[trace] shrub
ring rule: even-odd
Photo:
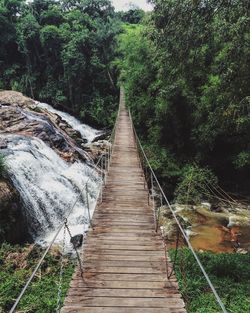
[[[238,313],[249,312],[250,308],[250,304],[248,295],[250,291],[249,287],[250,271],[250,253],[244,254],[239,254],[223,253],[217,254],[210,252],[197,253],[199,258],[225,306],[228,312]],[[176,262],[175,271],[178,279],[180,290],[187,305],[190,309],[190,313],[211,313],[220,312],[219,307],[211,290],[192,254],[189,249],[185,248],[179,250]],[[170,256],[173,260],[175,252],[174,249],[170,249]]]
[[[211,195],[207,185],[217,185],[217,180],[216,176],[212,172],[212,171],[206,168],[199,168],[196,164],[192,164],[184,167],[179,182],[175,191],[176,200],[180,203],[191,204],[195,204],[200,203],[203,199],[211,200]]]
[[[44,249],[38,246],[29,245],[25,246],[2,244],[0,248],[0,313],[8,312],[30,276],[34,268],[37,264],[44,251]],[[43,313],[55,313],[57,305],[58,287],[60,274],[61,258],[60,252],[56,248],[50,251],[43,262],[38,273],[34,278],[21,300],[18,306],[18,312]],[[62,280],[62,287],[61,302],[62,304],[68,288],[75,266],[75,260],[65,255]]]

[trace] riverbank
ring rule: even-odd
[[[0,313],[8,312],[11,308],[17,298],[40,258],[44,249],[36,245],[27,245],[23,246],[17,245],[2,244],[0,247],[0,282]],[[60,269],[61,263],[61,254],[58,247],[54,247],[46,257],[41,266],[40,269],[22,298],[18,307],[18,312],[41,313],[53,313],[56,311]],[[62,303],[66,294],[74,269],[75,260],[68,256],[64,256],[63,261],[63,273],[62,286],[61,301]]]
[[[210,252],[197,252],[199,258],[223,302],[228,312],[237,313],[243,313],[250,312],[250,303],[249,299],[250,289],[250,253],[244,254],[220,253],[218,254]],[[175,269],[179,284],[180,290],[182,294],[189,312],[194,313],[214,313],[221,312],[221,310],[205,279],[192,254],[187,248],[183,248],[178,251]],[[170,254],[172,259],[174,259],[175,250],[171,249]]]
[[[250,289],[249,285],[250,277],[250,211],[246,208],[241,207],[231,208],[218,207],[214,211],[208,203],[204,203],[196,206],[174,204],[173,208],[180,222],[187,233],[190,241],[216,290],[218,293],[228,312],[239,313],[250,312],[250,303],[249,299]],[[160,216],[160,224],[168,246],[171,259],[175,266],[175,271],[179,284],[180,290],[186,305],[187,311],[191,313],[213,313],[222,312],[207,282],[192,253],[186,246],[182,238],[179,238],[177,257],[175,257],[176,251],[176,241],[177,227],[168,208],[163,207]]]

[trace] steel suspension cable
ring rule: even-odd
[[[46,249],[44,253],[39,261],[36,266],[28,280],[22,290],[11,309],[9,312],[10,313],[14,313],[17,306],[28,287],[31,282],[36,274],[41,265],[49,251],[63,227],[64,227],[65,223],[73,211],[77,202],[79,201],[81,194],[83,191],[86,185],[88,183],[86,183],[79,194],[69,212],[64,220],[64,221],[58,229],[54,236],[49,245]],[[102,156],[101,156],[96,164],[96,166],[98,165],[100,160],[101,160]],[[88,178],[87,182],[90,180]]]
[[[90,179],[90,177],[89,177],[78,195],[71,208],[64,219],[62,223],[59,227],[51,241],[40,259],[37,264],[31,275],[24,286],[15,302],[9,312],[10,313],[14,313],[21,299],[35,276],[46,256],[54,243],[60,232],[63,228],[65,226],[65,222],[66,222],[73,211],[83,192]],[[94,164],[92,169],[98,169],[98,166],[102,159],[104,154],[102,154],[99,158],[97,162]],[[117,117],[119,116],[120,110],[120,106],[119,104],[119,109],[116,117],[116,121],[114,126],[113,129],[112,134],[115,134],[115,132],[117,125]],[[111,136],[108,142],[111,144],[114,139]],[[113,150],[112,148],[111,155]],[[110,159],[109,162],[111,161]],[[102,190],[102,185],[101,188]]]
[[[62,290],[63,272],[64,266],[63,261],[64,263],[64,257],[66,237],[66,227],[64,227],[63,232],[63,241],[61,253],[60,269],[59,276],[58,288],[57,299],[56,313],[60,313],[61,301]]]
[[[134,125],[130,110],[129,111],[129,116],[132,124],[135,137],[138,146],[142,152],[143,156],[144,157],[149,168],[157,184],[159,189],[163,196],[167,204],[167,205],[171,212],[188,246],[192,253],[200,268],[210,287],[221,309],[223,313],[228,313],[223,303],[216,290],[211,281],[202,264],[198,256],[194,250],[185,231],[182,227],[178,219],[176,214],[173,209],[162,188],[153,170],[145,152],[140,141],[136,131]]]

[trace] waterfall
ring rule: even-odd
[[[82,138],[87,140],[89,142],[93,141],[95,137],[103,133],[101,132],[103,131],[97,130],[87,125],[82,123],[77,119],[69,114],[55,109],[51,106],[45,103],[43,103],[37,102],[37,106],[48,111],[58,115],[70,125],[73,129],[77,130],[81,134]]]
[[[89,199],[92,213],[93,211],[97,195],[100,185],[100,180],[95,170],[85,163],[77,162],[70,164],[62,159],[40,139],[21,136],[8,135],[4,137],[7,139],[8,144],[6,160],[10,177],[15,187],[19,191],[25,207],[25,212],[30,233],[34,239],[49,239],[55,230],[60,224],[71,208],[73,204],[80,194],[80,198],[68,220],[72,234],[83,233],[83,226],[86,221],[87,216],[86,203],[86,194],[83,188],[87,181],[90,192]]]
[[[24,205],[25,217],[27,221],[28,232],[36,242],[45,243],[49,242],[77,199],[74,209],[68,219],[68,225],[73,236],[87,230],[88,218],[86,195],[85,187],[87,181],[89,191],[88,200],[90,207],[91,215],[92,215],[100,188],[101,180],[95,168],[86,163],[79,161],[73,163],[68,163],[63,159],[51,148],[39,138],[22,135],[2,134],[1,136],[7,143],[7,148],[2,151],[6,158],[7,170],[14,186],[20,194]],[[37,103],[37,105],[61,116],[70,125],[81,133],[82,137],[91,142],[101,132],[83,124],[69,114],[53,109],[50,105]],[[27,116],[35,120],[43,119],[43,117],[26,111]],[[62,240],[63,232],[58,237],[58,241]]]

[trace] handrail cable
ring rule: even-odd
[[[11,309],[9,312],[9,313],[13,313],[15,310],[22,297],[29,285],[33,279],[36,273],[40,267],[47,254],[54,243],[57,237],[62,229],[65,225],[65,223],[73,211],[73,210],[75,207],[75,206],[79,200],[84,189],[89,180],[89,177],[87,181],[84,185],[76,199],[67,215],[64,219],[62,224],[59,227],[53,238],[47,248],[39,261],[36,266],[28,280],[22,290]],[[96,164],[96,166],[98,165],[103,156],[104,155],[101,155]]]
[[[78,195],[71,208],[61,224],[58,229],[50,243],[43,254],[29,278],[23,288],[12,307],[9,312],[10,313],[14,313],[16,308],[25,292],[36,274],[41,265],[50,249],[51,248],[60,232],[65,225],[65,221],[66,222],[73,211],[82,194],[82,193],[86,187],[90,179],[90,177],[89,177]],[[120,105],[117,113],[115,125],[114,125],[110,139],[108,140],[112,145],[112,136],[117,126],[117,121],[120,111]],[[96,169],[105,154],[104,152],[99,158],[97,162],[94,165],[92,169]],[[111,157],[113,150],[112,148],[110,152],[110,157]],[[99,189],[102,189],[102,185],[101,188]]]
[[[163,196],[179,228],[187,244],[198,264],[210,287],[223,313],[228,313],[214,286],[213,285],[201,262],[199,258],[193,248],[187,236],[178,219],[176,214],[173,209],[162,188],[152,168],[150,163],[144,150],[137,134],[135,128],[131,114],[130,109],[129,110],[129,115],[132,125],[135,137],[137,144],[140,149],[155,180],[159,188],[159,189]]]

